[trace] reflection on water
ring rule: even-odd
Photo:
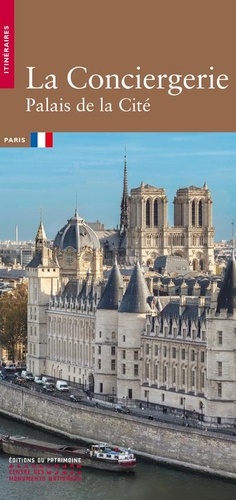
[[[135,474],[118,474],[110,472],[82,469],[82,480],[78,482],[51,482],[47,481],[43,483],[33,482],[13,482],[8,480],[9,459],[6,455],[0,454],[0,499],[15,500],[99,500],[205,500],[236,500],[236,484],[229,481],[183,471],[143,462],[139,459]],[[32,437],[64,444],[69,441],[22,424],[0,417],[0,433],[5,434]]]

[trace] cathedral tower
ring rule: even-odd
[[[212,201],[210,192],[205,182],[202,188],[192,186],[185,188],[178,189],[174,201],[174,224],[172,240],[173,245],[175,235],[181,227],[183,234],[183,246],[185,247],[184,256],[188,258],[190,266],[193,270],[200,271],[214,271],[214,229],[212,225]]]
[[[158,188],[142,182],[140,187],[131,190],[129,201],[129,224],[127,234],[127,261],[131,263],[135,263],[138,257],[140,264],[147,264],[151,266],[158,255],[163,255],[165,246],[164,235],[167,224],[167,217],[168,203],[164,188]]]

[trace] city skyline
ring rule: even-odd
[[[18,237],[21,241],[34,239],[40,219],[41,212],[48,239],[53,239],[58,231],[74,213],[76,207],[80,216],[89,222],[98,220],[105,224],[106,228],[112,229],[119,225],[120,207],[123,185],[123,174],[124,158],[126,154],[128,175],[128,190],[139,186],[141,182],[165,189],[169,204],[169,224],[173,226],[173,199],[178,188],[194,185],[200,187],[206,182],[210,190],[213,201],[213,224],[216,230],[215,241],[232,238],[232,224],[235,220],[236,198],[234,192],[236,177],[236,133],[230,133],[115,133],[63,133],[54,133],[54,148],[1,148],[0,153],[1,176],[2,182],[0,187],[1,209],[0,240],[15,240],[15,227],[18,226]]]

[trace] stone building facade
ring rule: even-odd
[[[188,296],[180,292],[180,296],[152,296],[152,290],[147,288],[146,281],[138,262],[135,266],[127,288],[122,298],[111,307],[102,297],[97,307],[99,314],[99,323],[96,322],[96,356],[98,362],[94,366],[95,390],[110,395],[115,393],[120,400],[136,400],[178,409],[204,414],[204,420],[210,424],[236,425],[235,403],[236,369],[235,349],[236,341],[236,264],[234,258],[229,264],[219,294],[213,280],[211,287],[206,288],[204,296],[198,294],[200,287],[193,287],[193,296]],[[109,283],[109,296],[111,301],[112,293],[118,297],[118,268],[113,276],[113,284]],[[96,385],[96,380],[106,380],[106,386]],[[113,353],[113,373],[111,374],[111,353]]]
[[[174,203],[175,211],[174,228],[169,228],[167,220],[167,199],[163,189],[142,184],[128,196],[126,164],[121,211],[120,246],[126,249],[126,258],[133,262],[133,270],[129,280],[124,279],[116,261],[107,280],[103,278],[102,252],[99,240],[96,234],[76,212],[56,235],[53,248],[49,248],[42,221],[36,236],[36,253],[27,267],[29,287],[28,316],[28,350],[27,367],[36,375],[44,374],[78,384],[98,397],[116,398],[120,401],[129,400],[133,405],[140,401],[178,409],[200,412],[212,423],[235,424],[235,402],[236,370],[235,348],[236,340],[236,270],[234,256],[230,262],[219,294],[214,283],[204,288],[196,280],[188,296],[186,281],[182,278],[178,283],[171,280],[162,290],[159,282],[153,286],[151,278],[145,279],[140,262],[152,266],[158,255],[178,255],[186,258],[196,270],[213,270],[213,250],[212,203],[209,191],[206,185],[201,188],[192,187],[178,190]]]
[[[76,213],[56,236],[53,249],[48,248],[48,244],[44,228],[41,221],[36,237],[36,251],[34,257],[27,267],[27,273],[29,286],[28,309],[28,367],[35,374],[45,374],[58,378],[80,383],[86,385],[92,376],[91,382],[93,386],[94,349],[93,345],[95,332],[95,310],[99,285],[96,290],[94,284],[98,282],[102,275],[102,254],[97,236]]]
[[[138,258],[140,263],[152,267],[157,257],[164,255],[177,255],[187,259],[192,270],[215,272],[214,259],[214,229],[212,223],[212,199],[206,184],[201,188],[193,186],[186,188],[178,189],[174,201],[174,227],[170,227],[168,223],[168,200],[164,189],[141,183],[140,187],[131,190],[128,200],[128,217],[126,233],[127,241],[126,255],[127,261],[133,263]]]

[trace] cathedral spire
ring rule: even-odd
[[[127,172],[126,155],[125,153],[124,160],[124,169],[123,186],[123,190],[121,204],[120,225],[120,231],[121,233],[125,233],[127,229],[128,225],[128,189]]]

